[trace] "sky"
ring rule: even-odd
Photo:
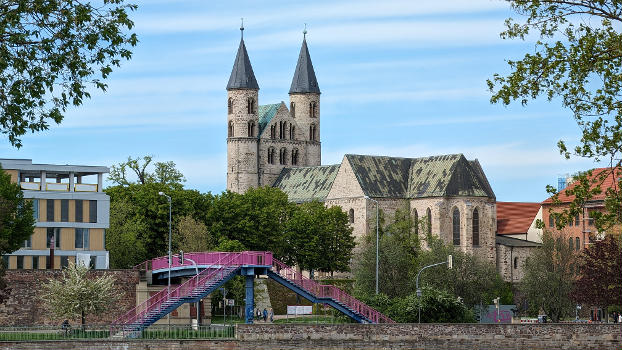
[[[558,177],[595,167],[593,161],[576,158],[567,160],[559,154],[556,144],[561,139],[572,145],[580,141],[580,132],[569,110],[562,108],[560,101],[541,98],[528,104],[492,105],[486,81],[496,73],[508,74],[507,59],[520,59],[525,53],[534,51],[534,37],[523,41],[502,40],[499,35],[507,17],[520,18],[501,0],[446,0],[265,1],[137,0],[138,9],[131,14],[140,43],[133,49],[133,58],[111,73],[106,93],[92,89],[92,98],[79,107],[68,110],[62,124],[52,125],[49,130],[24,136],[22,149],[12,148],[4,135],[0,136],[0,158],[31,158],[34,163],[112,166],[132,157],[153,155],[155,161],[174,161],[186,178],[185,187],[218,194],[226,188],[226,87],[240,39],[240,18],[244,18],[244,39],[260,89],[259,104],[289,102],[288,92],[302,41],[302,29],[307,25],[307,42],[321,91],[321,124],[322,164],[340,163],[344,154],[360,154],[417,157],[461,153],[469,159],[478,158],[499,201],[521,201],[540,202],[547,198],[546,184],[556,185]]]

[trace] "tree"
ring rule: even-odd
[[[578,259],[578,264],[579,276],[574,285],[572,295],[573,299],[579,303],[607,308],[609,306],[622,304],[622,244],[619,237],[609,235],[603,240],[597,241],[587,249],[583,250]]]
[[[0,131],[7,135],[10,143],[17,148],[23,146],[20,137],[28,131],[34,132],[48,129],[49,121],[60,123],[68,105],[79,106],[89,95],[87,83],[105,91],[107,87],[103,81],[108,77],[114,67],[119,67],[122,59],[129,60],[132,54],[127,48],[138,42],[136,35],[124,32],[132,29],[133,23],[128,16],[128,11],[136,9],[136,5],[124,4],[124,0],[101,0],[94,3],[76,0],[70,1],[29,1],[5,0],[0,3]]]
[[[215,246],[214,238],[209,233],[205,224],[196,220],[191,215],[187,215],[180,218],[176,223],[175,228],[177,239],[175,239],[176,245],[177,248],[187,252],[201,252],[208,251]]]
[[[85,326],[86,316],[90,314],[94,314],[99,315],[107,311],[109,307],[117,301],[118,297],[113,286],[115,281],[112,275],[105,274],[96,278],[88,278],[89,268],[81,264],[75,264],[71,263],[68,268],[63,270],[61,279],[52,279],[42,285],[43,293],[41,297],[45,305],[51,313],[60,318],[68,318],[81,317],[81,325]]]
[[[144,218],[137,214],[138,210],[133,203],[120,199],[111,201],[110,210],[110,225],[108,230],[106,230],[106,246],[110,255],[110,267],[114,269],[124,269],[131,268],[139,263],[149,259],[145,245],[145,239],[148,235],[148,225],[145,223]]]
[[[109,180],[118,185],[123,186],[127,186],[131,184],[138,184],[157,183],[175,187],[180,185],[187,180],[180,171],[176,169],[176,165],[173,161],[161,162],[155,162],[153,172],[149,172],[147,168],[150,166],[153,160],[153,156],[148,156],[133,158],[128,156],[128,160],[112,166],[109,175]],[[137,177],[137,181],[128,180],[128,171]]]
[[[569,316],[575,308],[570,296],[575,278],[575,265],[576,261],[574,250],[562,236],[555,237],[550,231],[545,230],[542,236],[542,246],[533,252],[525,265],[525,275],[520,283],[519,287],[533,310],[535,308],[543,310],[553,322],[559,322],[561,318]]]
[[[500,34],[503,39],[524,39],[535,32],[539,36],[534,53],[527,54],[519,61],[508,60],[512,72],[506,76],[496,74],[487,83],[492,94],[491,102],[507,105],[518,99],[523,105],[543,94],[549,101],[560,97],[564,107],[569,108],[582,131],[581,142],[571,152],[563,140],[558,142],[560,153],[569,159],[572,153],[577,156],[589,158],[609,164],[608,174],[614,173],[617,186],[607,191],[606,208],[611,215],[599,215],[595,224],[601,230],[622,223],[622,179],[620,167],[622,159],[622,36],[620,29],[622,22],[622,2],[615,0],[590,1],[586,0],[569,1],[565,0],[510,0],[511,6],[520,15],[527,18],[522,24],[510,19],[506,20],[507,30]],[[590,190],[592,183],[586,182],[587,174],[580,174],[580,187],[576,187],[574,205],[560,216],[565,217],[561,224],[574,217],[593,194]]]
[[[24,199],[22,191],[19,184],[11,182],[11,176],[5,172],[0,167],[0,255],[11,253],[16,250],[33,234],[35,221],[33,213],[32,201]]]

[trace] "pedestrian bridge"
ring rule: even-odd
[[[245,302],[246,323],[253,323],[254,295],[254,278],[258,275],[265,275],[310,301],[331,306],[359,323],[395,323],[391,319],[336,287],[331,285],[323,285],[304,276],[299,272],[274,258],[271,252],[251,251],[243,252],[210,252],[186,253],[182,264],[178,259],[173,259],[170,269],[171,277],[190,277],[187,281],[180,285],[171,286],[170,292],[166,288],[151,297],[113,322],[114,327],[129,335],[139,332],[176,309],[184,303],[195,303],[216,290],[233,277],[237,275],[245,276],[246,297]],[[168,257],[164,256],[147,261],[135,267],[151,272],[153,279],[167,279],[169,272]]]

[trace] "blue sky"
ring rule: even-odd
[[[460,152],[481,162],[499,201],[543,201],[546,197],[545,184],[555,184],[558,176],[594,167],[591,161],[578,159],[566,160],[557,152],[556,142],[562,138],[573,145],[580,139],[580,132],[569,111],[562,108],[559,101],[538,100],[524,107],[517,103],[507,107],[490,104],[485,80],[495,73],[508,73],[506,59],[517,59],[534,49],[534,41],[504,41],[499,38],[505,18],[514,15],[502,0],[384,1],[203,1],[143,0],[132,15],[140,41],[131,60],[111,74],[107,93],[93,91],[92,98],[78,108],[70,110],[61,125],[52,125],[49,131],[24,136],[22,149],[11,148],[4,136],[2,142],[2,158],[32,158],[34,163],[110,165],[124,161],[129,156],[154,155],[157,161],[174,161],[187,178],[186,187],[218,193],[225,189],[226,169],[226,86],[240,38],[240,18],[244,16],[245,42],[260,89],[259,104],[288,101],[288,92],[300,47],[304,22],[308,29],[307,41],[321,91],[322,164],[337,164],[346,153],[417,157]]]

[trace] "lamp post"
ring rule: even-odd
[[[375,289],[375,293],[378,294],[379,292],[379,214],[378,201],[371,198],[367,196],[363,197],[372,201],[375,202],[376,206],[376,274]]]
[[[448,264],[448,269],[452,269],[453,265],[453,259],[452,255],[449,255],[447,261],[445,261],[425,266],[419,270],[419,271],[416,278],[416,294],[419,299],[422,295],[422,293],[419,287],[419,278],[422,271],[428,268],[444,264]],[[420,323],[420,317],[421,301],[419,301],[418,312],[418,323]]]
[[[172,206],[172,202],[171,197],[167,195],[163,192],[159,192],[159,195],[166,197],[169,203],[169,220],[168,225],[169,229],[168,246],[168,275],[167,292],[167,296],[170,296],[171,277],[172,250],[171,245],[171,222]],[[171,313],[167,314],[169,329],[170,333],[170,314]]]

